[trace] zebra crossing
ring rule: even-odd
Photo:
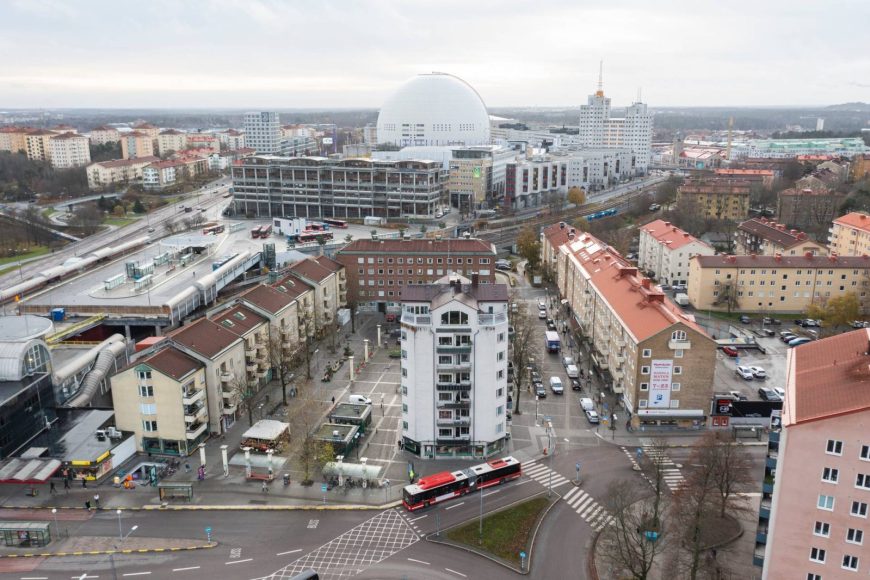
[[[613,518],[606,509],[595,501],[594,498],[578,487],[573,487],[563,496],[563,500],[567,502],[572,509],[597,532],[612,522]]]
[[[658,448],[648,439],[641,438],[640,440],[643,453],[649,457],[659,466],[665,483],[672,492],[676,492],[683,487],[685,483],[685,479],[677,464],[673,462],[666,452]]]
[[[546,466],[539,464],[533,460],[523,463],[523,473],[540,484],[546,487],[550,486],[550,475],[552,472],[552,489],[566,484],[571,481],[562,475]]]

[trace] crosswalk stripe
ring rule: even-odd
[[[573,508],[575,508],[584,500],[590,496],[584,492],[583,492],[577,496],[571,501],[569,505]]]
[[[563,498],[566,502],[570,502],[570,501],[576,494],[581,492],[580,488],[575,487],[568,491]]]
[[[610,516],[606,509],[602,509],[600,513],[597,514],[597,516],[590,519],[590,522],[599,525],[603,525],[603,522]]]
[[[589,504],[586,507],[580,515],[584,520],[599,506],[594,501]]]
[[[582,514],[590,505],[594,505],[594,500],[591,496],[587,496],[581,504],[577,506],[575,510],[578,514]]]
[[[526,472],[534,472],[548,469],[548,467],[544,465],[538,464],[531,466],[526,469]]]
[[[569,484],[571,482],[570,481],[566,479],[567,480],[558,483],[554,483],[552,486],[552,488],[554,488]]]
[[[531,477],[534,478],[548,472],[549,470],[545,467],[540,467],[542,468],[538,468],[526,471],[526,474]]]

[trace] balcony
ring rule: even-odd
[[[677,341],[679,340],[670,340],[668,343],[668,348],[672,350],[687,350],[691,349],[691,342],[687,340]]]
[[[778,431],[770,431],[769,434],[769,443],[776,443],[778,444],[780,440],[780,432]]]
[[[766,543],[768,531],[768,526],[765,524],[759,524],[756,534],[756,543],[764,545]]]
[[[507,322],[507,314],[503,312],[501,313],[493,313],[491,314],[487,313],[478,315],[478,324],[486,326],[491,326]]]
[[[439,391],[469,391],[471,388],[471,382],[447,383],[440,383],[436,383],[436,389]]]
[[[194,423],[200,419],[204,419],[207,414],[205,404],[195,408],[185,409],[184,419],[186,423]]]
[[[471,343],[466,343],[459,345],[437,345],[436,350],[440,353],[470,353],[472,347]]]
[[[766,467],[769,469],[776,469],[778,456],[778,452],[770,452],[766,460]]]
[[[231,373],[221,373],[220,378],[220,382],[223,384],[230,384],[232,383],[234,379],[234,375]]]
[[[772,501],[770,498],[763,498],[760,505],[759,512],[759,518],[766,520],[769,520]]]
[[[236,411],[238,407],[234,404],[229,406],[224,406],[223,411],[223,415],[233,415]]]
[[[207,423],[203,422],[198,424],[191,425],[186,432],[186,438],[189,440],[195,440],[206,431],[208,427]]]
[[[253,358],[256,354],[256,350],[254,348],[250,348],[246,347],[244,351],[245,357],[249,359]]]
[[[456,417],[458,418],[444,419],[438,418],[436,422],[438,426],[446,427],[453,426],[465,426],[470,425],[470,417]]]
[[[267,344],[260,342],[259,341],[256,345],[256,350],[264,355],[267,350]]]
[[[763,493],[765,493],[772,494],[774,490],[774,484],[771,480],[771,482],[764,481],[762,488]]]
[[[424,325],[431,325],[431,315],[416,315],[407,313],[403,313],[401,319],[401,323],[404,324],[415,325],[419,326]]]
[[[470,370],[471,366],[471,361],[463,361],[465,362],[441,363],[436,363],[436,369],[440,370],[457,371],[466,371]]]
[[[248,373],[252,373],[256,371],[257,365],[255,362],[251,361],[246,361],[246,369]]]
[[[465,434],[463,435],[456,435],[444,436],[440,435],[436,437],[436,443],[451,443],[461,441],[470,441],[470,434]]]
[[[763,567],[764,563],[764,555],[765,549],[764,545],[759,545],[761,546],[756,546],[753,556],[753,565],[759,567]]]
[[[436,401],[437,408],[442,409],[456,409],[467,408],[471,403],[471,398],[460,398],[458,401],[454,399],[447,401]]]
[[[182,403],[186,406],[188,405],[192,405],[205,398],[205,389],[199,389],[183,393]]]

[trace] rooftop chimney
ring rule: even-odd
[[[645,277],[641,279],[641,286],[646,289],[650,289],[650,280]]]

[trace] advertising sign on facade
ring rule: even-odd
[[[649,400],[648,407],[653,408],[669,408],[673,365],[673,360],[652,360],[649,388]]]

